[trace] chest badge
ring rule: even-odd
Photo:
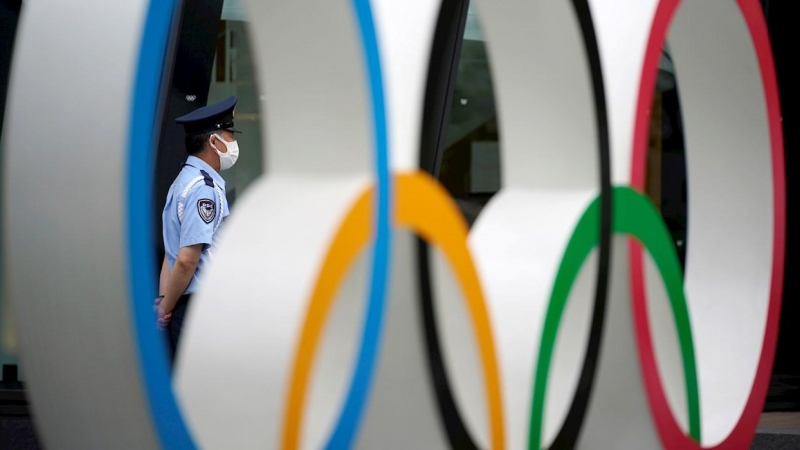
[[[210,223],[214,220],[216,213],[216,207],[214,201],[207,199],[202,199],[197,202],[198,212],[200,217],[206,224]]]

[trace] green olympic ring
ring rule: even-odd
[[[692,333],[683,285],[683,275],[677,254],[667,229],[658,211],[647,197],[628,187],[614,187],[612,195],[612,234],[627,234],[637,239],[649,252],[656,264],[666,288],[677,331],[684,371],[689,422],[689,435],[699,443],[701,434],[698,383]],[[569,293],[582,265],[593,249],[599,245],[600,200],[598,196],[585,210],[574,230],[564,253],[554,284],[545,318],[541,341],[541,345],[535,372],[529,428],[529,449],[541,448],[542,430],[548,378],[557,336]]]

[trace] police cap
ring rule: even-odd
[[[185,130],[186,134],[200,134],[212,131],[218,131],[225,130],[233,132],[241,132],[234,127],[233,120],[235,107],[238,100],[237,96],[233,95],[217,103],[199,108],[185,115],[175,119],[176,123],[183,125]]]

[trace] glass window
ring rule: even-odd
[[[500,189],[501,183],[500,156],[500,143],[497,126],[497,116],[494,99],[493,86],[484,38],[476,12],[471,3],[468,9],[448,118],[445,124],[444,145],[438,177],[454,198],[470,225],[494,193]]]
[[[676,72],[670,53],[669,46],[665,45],[663,50],[653,99],[650,128],[646,184],[647,194],[659,210],[675,244],[682,266],[685,266],[685,259],[687,243],[687,216],[688,200],[684,136]]]
[[[256,69],[252,54],[246,22],[242,20],[223,20],[229,15],[240,19],[235,3],[226,2],[223,7],[223,19],[220,23],[220,32],[218,38],[209,91],[208,104],[212,104],[231,95],[238,95],[238,100],[234,118],[237,128],[243,132],[236,135],[241,151],[239,159],[232,168],[221,173],[226,182],[226,190],[229,203],[233,209],[237,195],[241,194],[263,171],[262,144],[260,118],[261,103],[265,98],[258,92]]]
[[[12,53],[21,6],[21,1],[12,2],[3,2],[0,6],[0,137],[2,134]],[[17,372],[16,343],[16,335],[12,318],[13,311],[11,303],[5,300],[4,295],[5,289],[0,276],[0,388],[16,388],[19,377]],[[0,157],[2,154],[2,140],[0,140]],[[0,273],[2,273],[2,261],[0,261]],[[0,222],[0,232],[3,226]]]

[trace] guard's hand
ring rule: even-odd
[[[158,328],[164,330],[170,321],[172,316],[172,312],[167,312],[161,307],[159,301],[159,306],[157,307],[158,315],[158,319],[157,324]]]

